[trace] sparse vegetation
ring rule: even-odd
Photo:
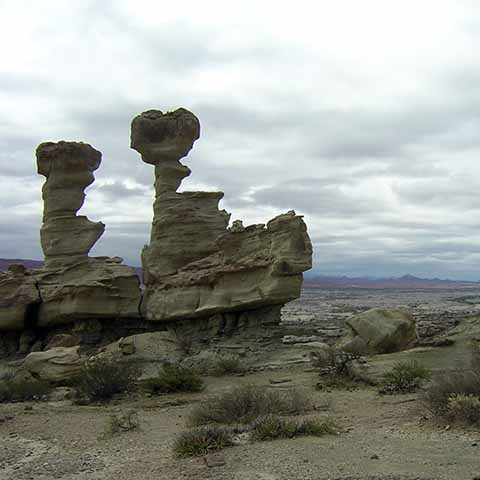
[[[6,376],[0,380],[0,403],[16,402],[45,399],[48,394],[50,389],[47,383],[34,379],[17,379],[13,377]]]
[[[202,379],[194,369],[176,364],[166,364],[159,372],[157,376],[146,380],[143,383],[144,388],[151,394],[163,394],[179,392],[197,392],[202,390],[204,386]]]
[[[423,384],[431,378],[431,374],[430,370],[421,365],[418,361],[413,360],[411,361],[399,362],[388,372],[384,376],[384,384],[380,392],[381,394],[409,393],[417,391]]]
[[[108,401],[116,394],[125,392],[133,388],[138,374],[137,368],[126,362],[117,361],[113,358],[99,358],[85,363],[74,382],[78,395],[82,400],[91,401]]]
[[[239,373],[243,371],[241,364],[240,357],[236,355],[232,354],[221,354],[216,357],[213,363],[210,367],[208,371],[211,375],[220,376]]]
[[[472,424],[476,424],[480,423],[480,396],[475,395],[453,394],[448,398],[447,407],[448,415],[453,419]]]
[[[334,434],[337,430],[333,420],[329,418],[316,418],[306,419],[298,421],[274,415],[267,415],[258,418],[252,425],[252,439],[261,441],[309,435],[316,436],[321,436],[327,434]]]
[[[106,433],[112,435],[124,432],[135,430],[139,428],[139,423],[138,414],[136,410],[130,410],[122,414],[110,416],[107,422],[106,429]]]
[[[440,375],[435,376],[433,380],[426,390],[424,398],[427,407],[434,415],[447,418],[451,418],[472,423],[478,422],[480,417],[480,411],[477,411],[478,405],[477,401],[480,402],[480,349],[476,346],[472,346],[470,354],[469,364],[463,369],[455,371],[444,372]]]
[[[183,432],[176,440],[174,444],[174,450],[178,457],[198,456],[222,449],[229,446],[233,445],[233,435],[231,430],[218,426],[207,426]]]
[[[292,389],[281,392],[251,385],[244,385],[236,388],[228,392],[201,403],[191,412],[190,422],[194,425],[202,425],[212,423],[225,424],[250,423],[260,416],[276,413],[277,414],[294,415],[302,413],[311,407],[311,400],[303,391]]]
[[[345,388],[353,386],[354,380],[350,374],[350,365],[358,356],[341,350],[334,347],[331,347],[327,350],[320,351],[315,353],[312,359],[313,366],[319,368],[319,373],[321,378],[321,382],[317,384],[317,389],[321,389],[325,387],[330,388]]]
[[[191,336],[187,335],[183,335],[177,334],[176,336],[176,340],[178,347],[184,354],[189,355],[193,350],[193,340]]]

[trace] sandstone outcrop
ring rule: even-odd
[[[118,258],[89,258],[87,261],[53,270],[46,269],[38,271],[36,275],[42,302],[39,307],[38,316],[38,327],[45,327],[73,322],[73,321],[93,318],[100,319],[139,318],[140,314],[139,309],[141,296],[138,277],[132,268],[118,263]]]
[[[90,250],[104,232],[105,225],[100,222],[91,222],[86,216],[76,216],[77,211],[82,207],[85,197],[84,189],[95,181],[93,173],[101,164],[101,153],[88,144],[77,142],[68,142],[63,141],[56,143],[50,142],[40,144],[36,150],[38,173],[47,177],[42,189],[42,194],[44,205],[43,224],[40,231],[41,243],[45,256],[45,266],[48,268],[71,263],[75,263],[87,257]]]
[[[230,214],[218,208],[223,192],[176,192],[181,183],[192,171],[179,160],[187,155],[200,135],[200,122],[194,114],[182,108],[166,114],[156,110],[147,111],[134,118],[132,123],[131,146],[140,153],[144,162],[155,166],[155,196],[150,244],[141,252],[145,289],[141,286],[135,270],[123,264],[120,257],[90,257],[89,252],[105,230],[105,224],[77,215],[85,200],[85,189],[94,182],[94,173],[101,164],[101,153],[88,144],[79,142],[41,143],[36,150],[38,173],[46,177],[42,190],[44,209],[41,242],[45,260],[41,268],[29,271],[17,264],[0,277],[0,356],[37,351],[50,345],[80,345],[87,350],[129,336],[115,347],[123,354],[137,358],[150,348],[144,341],[157,341],[170,356],[178,350],[167,338],[169,334],[151,331],[163,330],[193,337],[200,342],[215,336],[229,336],[234,332],[261,325],[268,328],[279,323],[281,306],[299,296],[303,278],[302,272],[311,268],[312,248],[303,219],[292,211],[279,215],[265,224],[245,226],[238,219],[229,226]],[[48,350],[53,357],[30,356],[26,365],[61,365],[59,347]],[[129,337],[134,334],[143,334],[148,336]],[[159,358],[163,352],[153,354]]]
[[[101,164],[101,153],[88,144],[64,141],[56,143],[41,143],[37,149],[37,160],[38,172],[47,178],[42,190],[44,205],[43,224],[41,230],[41,242],[45,257],[44,267],[35,273],[41,300],[38,317],[38,326],[43,327],[72,322],[80,319],[91,318],[139,318],[140,294],[138,279],[133,269],[121,263],[119,257],[108,257],[88,258],[89,251],[104,232],[105,226],[100,222],[92,222],[85,217],[75,215],[84,203],[85,196],[84,189],[94,181],[93,173]]]
[[[412,315],[403,310],[374,308],[349,318],[346,323],[351,330],[350,337],[342,344],[342,349],[354,353],[382,354],[404,350],[411,346],[417,338],[416,329],[416,322]],[[359,347],[364,351],[358,352]]]
[[[155,202],[150,245],[141,253],[146,288],[142,303],[142,313],[148,321],[168,321],[183,318],[205,317],[220,312],[238,311],[282,304],[299,297],[302,283],[302,272],[311,268],[312,247],[303,220],[292,211],[278,216],[267,223],[244,227],[240,221],[233,222],[232,228],[227,229],[230,216],[226,211],[218,209],[218,203],[223,196],[223,192],[176,192],[182,180],[192,172],[179,161],[190,151],[200,134],[200,125],[196,116],[183,108],[166,114],[150,109],[132,120],[131,147],[140,153],[144,162],[155,165]]]
[[[39,294],[34,277],[21,265],[12,265],[7,272],[0,272],[0,332],[9,331],[19,331],[28,327],[28,319],[33,310],[40,301]]]

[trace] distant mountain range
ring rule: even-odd
[[[480,282],[468,281],[459,281],[447,279],[440,279],[436,278],[430,279],[419,278],[409,274],[396,278],[349,277],[345,276],[338,277],[334,276],[330,276],[314,275],[310,274],[305,280],[305,285],[316,285],[324,287],[351,288],[465,288],[480,287]]]
[[[468,281],[459,281],[447,279],[440,279],[436,278],[430,279],[425,279],[413,276],[408,274],[397,278],[376,278],[368,277],[326,276],[309,273],[304,280],[305,285],[314,285],[322,287],[351,288],[465,288],[480,287],[480,282]],[[5,271],[11,263],[21,263],[29,269],[42,267],[43,261],[20,259],[8,259],[0,258],[0,271]],[[142,273],[141,267],[133,267],[141,279]]]

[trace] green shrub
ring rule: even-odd
[[[208,371],[211,374],[215,376],[221,376],[231,374],[239,373],[243,371],[240,360],[239,356],[232,354],[222,354],[218,355],[211,366]]]
[[[297,435],[304,435],[321,436],[327,434],[336,434],[338,430],[335,423],[332,418],[327,417],[322,419],[318,418],[305,419],[297,425]]]
[[[399,362],[388,372],[384,376],[384,385],[380,392],[386,394],[415,392],[421,387],[424,382],[428,381],[431,377],[431,372],[413,359],[412,361]]]
[[[454,394],[449,397],[447,404],[448,415],[453,419],[468,423],[475,424],[480,423],[480,396],[460,394]]]
[[[276,413],[280,414],[293,415],[301,413],[311,407],[311,399],[302,391],[292,389],[281,392],[269,390],[264,387],[245,385],[236,388],[214,398],[200,403],[193,410],[190,417],[190,422],[194,425],[202,425],[210,423],[231,424],[251,422],[260,416]]]
[[[264,441],[285,438],[292,438],[295,434],[297,429],[297,425],[295,421],[272,414],[258,417],[252,424],[252,440]]]
[[[204,386],[202,380],[198,374],[194,369],[176,364],[166,364],[159,372],[157,377],[149,378],[143,382],[144,387],[150,394],[164,394],[178,392],[197,392],[202,390]]]
[[[0,381],[0,403],[15,402],[35,400],[41,400],[45,399],[49,392],[49,385],[43,382],[35,379],[18,379],[6,377]]]
[[[107,422],[106,428],[106,432],[111,435],[124,432],[135,430],[139,428],[138,413],[134,410],[130,410],[125,413],[117,415],[111,415]]]
[[[177,438],[174,444],[174,450],[178,457],[183,457],[198,456],[222,449],[229,446],[233,445],[233,435],[231,431],[223,427],[215,426],[208,426],[184,432]]]
[[[138,375],[138,371],[136,367],[128,363],[105,357],[89,361],[85,363],[74,381],[74,385],[80,398],[90,401],[108,401],[116,394],[122,393],[128,391],[133,388],[136,379]]]
[[[312,435],[313,436],[321,436],[327,434],[333,434],[337,432],[333,420],[316,418],[297,421],[291,419],[287,419],[276,415],[266,415],[257,419],[252,425],[252,439],[262,441],[286,438],[292,438],[298,436]]]

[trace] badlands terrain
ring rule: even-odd
[[[247,373],[205,378],[206,389],[198,393],[178,393],[152,397],[138,392],[119,396],[107,404],[77,405],[59,392],[45,401],[0,404],[0,479],[5,480],[51,480],[195,479],[270,480],[307,479],[317,480],[338,479],[446,479],[472,480],[480,476],[480,430],[434,419],[423,404],[420,393],[389,395],[378,395],[378,387],[356,382],[335,387],[317,388],[322,381],[317,368],[310,361],[308,344],[320,340],[331,343],[342,333],[346,316],[373,307],[407,305],[412,309],[425,339],[431,334],[453,328],[460,318],[478,314],[480,290],[437,291],[363,290],[324,289],[306,286],[301,298],[283,309],[282,332],[273,342],[241,343],[234,337],[223,345],[226,350],[237,352],[251,367]],[[175,439],[186,429],[189,412],[201,401],[212,398],[241,384],[260,385],[269,390],[284,390],[296,386],[311,397],[313,408],[306,416],[332,417],[338,427],[338,434],[251,443],[240,438],[238,444],[216,453],[192,458],[177,458],[173,450]],[[115,434],[108,433],[109,418],[132,410],[138,418],[138,428]]]

